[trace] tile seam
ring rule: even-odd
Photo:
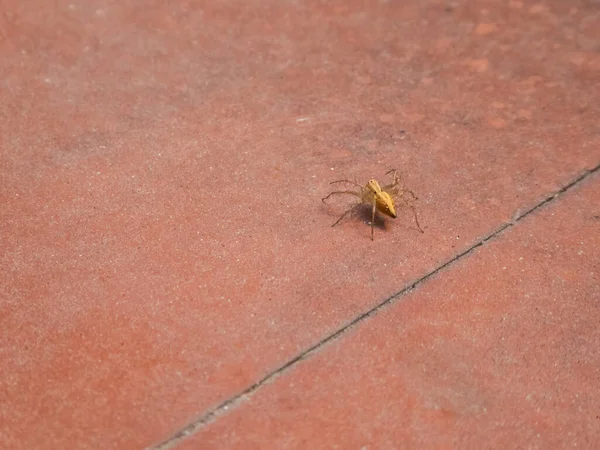
[[[410,293],[417,287],[455,263],[461,260],[468,255],[473,253],[488,242],[502,235],[504,231],[511,228],[524,219],[550,203],[600,170],[600,163],[591,169],[586,169],[578,176],[558,190],[548,195],[532,207],[522,213],[514,215],[512,220],[502,224],[494,231],[482,238],[465,250],[459,253],[389,297],[367,311],[357,316],[350,321],[272,371],[242,391],[230,397],[215,407],[209,410],[159,444],[147,448],[147,450],[168,450],[173,448],[181,442],[199,431],[206,425],[212,422],[221,415],[238,406],[248,399],[259,389],[264,385],[271,382],[301,361],[310,357],[321,349],[364,321],[396,302],[396,300]]]

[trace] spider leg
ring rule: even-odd
[[[362,198],[360,194],[354,191],[349,190],[345,190],[343,191],[336,191],[329,193],[326,197],[322,198],[323,202],[333,195],[337,195],[344,194],[352,195],[357,197]],[[333,227],[339,223],[346,215],[353,211],[356,207],[360,205],[360,202],[344,212],[344,214],[331,226]]]
[[[372,212],[371,231],[371,240],[374,241],[374,229],[375,221],[376,207],[377,203],[375,197],[373,201]]]
[[[406,192],[410,194],[412,196],[413,200],[417,200],[418,198],[414,193],[413,191],[407,189],[403,189],[403,193]]]
[[[361,204],[357,204],[355,205],[344,212],[342,216],[339,217],[337,221],[333,224],[332,223],[332,227],[336,226],[344,217],[353,211]]]
[[[387,191],[393,188],[399,184],[401,179],[401,175],[398,175],[396,169],[392,169],[385,174],[386,175],[392,174],[393,180],[393,182],[383,187],[382,190]]]
[[[414,216],[415,222],[418,228],[418,230],[422,233],[424,233],[419,223],[418,218],[415,207],[408,201],[402,197],[399,198],[403,201],[404,205],[405,204],[411,208]],[[413,196],[416,200],[416,198],[412,192],[413,191],[404,191],[406,192],[410,192]]]
[[[342,183],[346,183],[351,184],[357,187],[362,188],[362,186],[357,183],[350,180],[344,179],[343,180],[339,180],[331,182],[329,183],[331,184]]]
[[[425,233],[424,232],[419,223],[417,213],[416,215],[416,210],[414,206],[413,205],[409,205],[413,212],[415,221],[418,228],[421,233]]]
[[[345,190],[343,191],[336,191],[332,192],[322,199],[323,202],[327,199],[333,195],[340,194],[347,194],[356,196],[360,198],[362,196],[361,195],[354,191],[349,190]]]

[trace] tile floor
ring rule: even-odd
[[[0,21],[0,449],[411,448],[596,448],[600,439],[600,114],[600,9],[590,1],[343,1],[83,2],[5,1]],[[367,211],[331,226],[353,199],[322,200],[335,180],[380,178],[395,167],[419,198],[415,205],[424,233],[418,232],[410,208],[402,208],[397,219],[378,220],[372,242]]]

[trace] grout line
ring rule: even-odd
[[[524,212],[515,216],[512,221],[503,224],[493,232],[481,239],[470,247],[447,261],[364,313],[356,317],[348,323],[291,359],[242,391],[226,400],[202,415],[156,446],[148,447],[148,450],[170,450],[186,438],[198,432],[201,428],[232,408],[237,406],[253,394],[266,383],[270,382],[296,364],[307,358],[363,321],[375,315],[381,310],[392,304],[398,298],[408,293],[452,264],[460,260],[488,242],[502,234],[506,230],[512,227],[529,215],[540,209],[591,175],[600,170],[600,164],[586,171],[572,181]]]

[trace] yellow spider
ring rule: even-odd
[[[360,190],[345,190],[332,192],[321,200],[324,202],[333,195],[342,194],[352,195],[359,198],[359,202],[344,212],[344,213],[332,226],[336,225],[348,214],[361,205],[372,205],[371,238],[374,241],[374,235],[375,215],[377,210],[386,215],[393,218],[397,217],[394,198],[411,208],[413,212],[416,224],[420,232],[424,233],[419,224],[415,208],[403,195],[410,194],[413,200],[417,199],[416,195],[410,190],[400,185],[401,178],[393,168],[385,174],[391,176],[393,180],[390,184],[382,186],[374,179],[370,179],[364,187],[356,183],[349,180],[340,180],[331,182],[330,184],[343,183],[352,184]]]

